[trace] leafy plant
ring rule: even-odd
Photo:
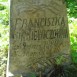
[[[7,60],[8,47],[9,43],[9,25],[8,27],[9,21],[8,22],[9,17],[8,13],[8,9],[7,5],[6,5],[2,3],[1,2],[1,1],[4,2],[2,1],[6,1],[8,0],[0,0],[0,72],[0,76],[5,72]]]
[[[77,0],[66,0],[67,4],[67,7],[68,15],[71,17],[77,18]]]
[[[9,0],[0,0],[0,2],[7,2]]]
[[[69,18],[70,22],[69,24],[70,32],[70,40],[71,48],[71,52],[72,62],[76,64],[77,64],[77,19],[73,18]]]
[[[7,8],[1,4],[0,5],[0,10],[3,10]]]

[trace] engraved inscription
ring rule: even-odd
[[[30,19],[32,18],[28,19],[24,19],[18,18],[16,19],[15,28],[15,36],[13,37],[18,38],[20,38],[22,40],[20,41],[25,40],[43,40],[48,39],[63,38],[68,38],[68,30],[66,26],[65,25],[65,21],[64,17],[54,17],[52,18],[38,18]],[[44,29],[48,27],[49,27],[48,29]],[[52,26],[53,28],[54,29],[51,28]],[[17,32],[20,31],[19,33]],[[59,28],[56,28],[57,27]],[[24,36],[25,35],[27,36]]]

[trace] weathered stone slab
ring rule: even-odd
[[[10,45],[9,62],[9,71],[14,74],[19,74],[34,73],[39,74],[40,71],[44,73],[46,70],[50,69],[53,63],[52,62],[53,58],[57,57],[58,56],[64,56],[68,54],[69,54],[69,35],[68,26],[67,15],[65,1],[63,0],[11,0],[11,6],[10,11],[11,9],[10,16]]]

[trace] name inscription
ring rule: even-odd
[[[65,25],[65,21],[64,17],[53,17],[51,18],[35,18],[31,19],[30,17],[30,19],[26,19],[25,17],[25,19],[17,18],[15,24],[15,31],[14,38],[18,38],[22,40],[44,40],[48,39],[49,41],[49,39],[62,38],[68,38],[68,30],[66,26]]]

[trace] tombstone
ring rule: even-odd
[[[40,77],[41,72],[43,74],[48,70],[53,67],[54,61],[59,55],[59,57],[63,57],[63,62],[61,63],[66,63],[68,62],[67,57],[69,54],[70,49],[69,40],[69,35],[68,24],[66,8],[66,2],[63,0],[11,0],[10,13],[10,50],[8,60],[8,72],[7,77],[12,77],[12,76],[16,77],[20,77],[22,75],[26,77],[36,77],[36,76]]]

